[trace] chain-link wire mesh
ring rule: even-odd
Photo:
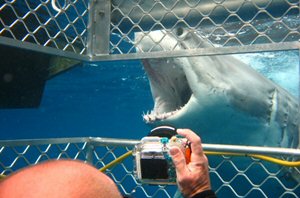
[[[46,46],[65,51],[73,52],[78,54],[82,54],[86,53],[86,47],[88,19],[88,0],[9,0],[5,0],[0,2],[0,37],[7,37],[24,42],[28,42],[36,44],[40,46]],[[54,8],[60,8],[59,12]]]
[[[300,17],[299,0],[156,0],[112,0],[109,9],[110,14],[109,29],[109,35],[97,35],[100,31],[95,31],[99,25],[107,21],[97,22],[106,12],[101,10],[103,1],[96,1],[100,10],[89,7],[90,0],[55,0],[56,6],[61,11],[56,11],[51,0],[5,0],[0,2],[0,36],[16,40],[54,48],[59,50],[73,52],[77,54],[87,54],[91,46],[88,45],[90,37],[97,39],[109,38],[108,46],[94,46],[95,50],[102,47],[101,52],[108,52],[108,55],[129,55],[142,54],[156,52],[162,52],[159,56],[171,56],[166,53],[183,50],[195,50],[203,48],[210,48],[239,47],[275,44],[287,44],[300,41]],[[219,197],[297,197],[300,193],[300,184],[294,181],[286,168],[266,162],[252,158],[221,156],[209,156],[211,177],[213,188]],[[97,168],[101,168],[122,154],[132,149],[133,143],[124,144],[107,142],[99,144],[98,140],[91,138],[81,138],[77,139],[67,139],[12,141],[0,141],[0,173],[7,175],[21,168],[47,160],[66,158],[84,160],[90,162]],[[139,183],[133,176],[132,158],[131,157],[105,172],[116,182],[122,194],[130,195],[134,197],[172,197],[176,189],[176,186],[152,186]],[[192,33],[202,39],[187,48],[183,46],[182,41],[188,38]],[[176,41],[167,47],[164,43],[171,37]],[[90,21],[91,10],[98,15]],[[138,47],[147,41],[147,48]],[[184,37],[180,37],[183,31],[187,31]],[[91,56],[97,56],[97,53],[91,52]],[[94,42],[101,45],[106,42]],[[271,47],[267,49],[277,50]],[[298,174],[296,168],[294,174]],[[156,56],[152,54],[149,58]],[[90,40],[91,44],[95,40]],[[159,34],[150,34],[155,32]]]
[[[55,159],[67,158],[85,160],[86,158],[86,146],[87,142],[83,139],[78,140],[74,142],[68,142],[66,139],[61,141],[35,141],[31,142],[25,141],[12,141],[11,143],[1,144],[0,151],[0,158],[1,174],[7,175],[21,168],[31,165],[33,165],[46,160]]]
[[[36,1],[30,0],[5,0],[0,5],[0,37],[8,37],[20,41],[33,43],[42,46],[47,46],[62,50],[87,55],[96,60],[109,59],[115,60],[121,57],[106,57],[102,55],[124,55],[128,58],[136,58],[141,56],[128,56],[132,54],[145,54],[151,52],[171,52],[181,50],[208,48],[240,47],[262,45],[266,45],[268,50],[276,50],[277,44],[275,47],[269,44],[274,44],[298,42],[300,38],[300,14],[298,0],[183,0],[116,0],[106,1],[98,0],[94,1],[86,0],[40,0]],[[184,38],[178,38],[179,27],[194,33],[210,45],[203,46],[200,42],[187,48],[178,47]],[[170,36],[178,40],[172,48],[166,48],[162,43]],[[149,46],[146,50],[138,47],[144,39],[149,40]],[[158,37],[148,34],[160,30],[163,34]],[[136,32],[140,32],[140,38],[136,38]],[[284,48],[295,49],[295,45]],[[201,55],[202,51],[196,54]],[[166,56],[171,54],[161,54]]]
[[[63,158],[84,160],[92,164],[97,168],[101,168],[133,148],[139,141],[116,139],[94,138],[70,138],[66,139],[27,140],[3,141],[0,142],[0,173],[7,175],[21,168],[51,159],[63,159]],[[297,197],[300,193],[300,184],[293,179],[285,167],[248,157],[234,157],[222,156],[208,156],[210,167],[210,175],[213,188],[219,197]],[[143,184],[136,180],[134,176],[133,157],[128,157],[123,162],[118,164],[111,168],[106,170],[106,174],[114,180],[122,194],[133,197],[173,197],[176,190],[176,186],[164,186]],[[279,152],[276,157],[280,158],[281,154]],[[300,175],[299,171],[294,177]],[[286,155],[283,151],[281,155]],[[261,150],[266,149],[262,147]]]
[[[185,50],[207,47],[215,47],[220,48],[234,46],[249,46],[259,44],[263,44],[286,43],[300,40],[300,28],[299,1],[295,0],[255,0],[251,1],[245,0],[143,0],[134,0],[130,1],[122,0],[112,0],[111,38],[110,45],[110,53],[115,54],[128,54],[136,52],[136,48],[143,39],[148,39],[148,50],[138,49],[139,53],[143,53],[161,51],[161,52],[181,50],[178,46],[183,38],[178,38],[178,29],[179,27],[195,33],[211,45],[203,46],[200,42],[191,47],[185,48]],[[169,36],[176,38],[177,42],[170,49],[161,44]],[[161,31],[162,35],[148,35],[154,31]],[[138,39],[135,38],[135,32],[141,32],[142,36]],[[134,45],[126,45],[126,43],[133,43]]]

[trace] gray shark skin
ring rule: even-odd
[[[142,61],[149,80],[154,103],[154,109],[143,116],[145,122],[153,127],[166,124],[181,128],[189,128],[200,134],[203,143],[230,144],[295,148],[299,148],[299,109],[297,99],[285,90],[244,63],[231,55],[211,56],[146,59]],[[137,50],[148,51],[155,41],[159,39],[158,51],[161,46],[166,49],[175,50],[196,48],[199,44],[202,48],[212,46],[196,33],[180,28],[177,32],[153,31],[146,35],[142,33],[136,33]]]

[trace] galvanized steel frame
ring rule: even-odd
[[[41,52],[52,55],[61,56],[79,60],[87,60],[86,54],[87,48],[86,42],[88,15],[88,0],[64,0],[65,4],[60,6],[61,1],[56,3],[62,10],[59,12],[55,11],[51,4],[54,0],[41,0],[37,1],[27,0],[22,1],[16,0],[10,1],[6,0],[2,3],[0,3],[0,44],[16,47],[27,50],[31,50]],[[82,8],[78,8],[80,4]]]
[[[0,9],[0,14],[6,8],[15,15],[15,21],[11,24],[5,24],[5,21],[0,20],[0,44],[37,51],[41,51],[50,54],[86,61],[120,60],[129,59],[154,58],[188,56],[214,55],[269,51],[287,50],[300,49],[299,41],[300,35],[299,25],[291,25],[285,21],[285,17],[289,17],[292,12],[299,16],[299,2],[294,0],[251,1],[243,0],[215,0],[211,1],[203,0],[171,0],[167,1],[163,0],[159,1],[155,0],[148,1],[142,0],[134,0],[130,1],[120,0],[65,0],[65,6],[61,8],[61,12],[55,13],[49,8],[50,4],[50,0],[40,0],[40,5],[34,8],[30,8],[31,0],[24,0],[29,12],[23,15],[19,15],[14,5],[18,0],[10,1],[6,0]],[[195,30],[203,27],[204,21],[208,21],[213,27],[212,32],[202,36],[206,38],[211,42],[210,37],[214,36],[213,33],[221,30],[229,40],[219,46],[208,48],[201,48],[181,50],[141,52],[137,53],[132,50],[138,44],[129,36],[136,31],[142,31],[145,35],[150,31],[155,31],[159,27],[168,31],[172,31],[179,26],[183,26],[188,29]],[[256,20],[260,19],[262,15],[271,21],[273,25],[276,24],[285,30],[283,37],[278,40],[272,40],[272,36],[268,35],[269,28],[261,30],[257,29]],[[13,32],[14,25],[19,23],[23,24],[28,32],[24,38],[19,40],[14,36],[8,39],[2,32]],[[41,29],[45,30],[50,40],[44,44],[38,43],[36,38],[32,45],[25,40]],[[48,32],[47,25],[51,23],[58,23],[61,16],[65,18],[70,24],[63,27],[56,25],[60,28],[53,38]],[[256,36],[253,40],[246,44],[239,40],[239,36],[245,28],[250,28]],[[76,32],[75,24],[79,21],[83,21],[84,30],[73,36],[71,40],[68,39],[65,31],[71,28]],[[36,20],[40,23],[36,29],[32,31],[26,25],[26,17],[34,15]],[[241,23],[239,28],[233,34],[229,30],[222,28],[233,19]],[[47,43],[56,41],[57,34],[61,36],[69,43],[60,47],[55,43],[56,47],[48,47]],[[50,17],[44,24],[38,20],[39,9],[44,9]],[[281,16],[274,16],[271,11],[281,5],[286,7]],[[122,50],[122,42],[129,42],[132,46],[129,52]],[[242,13],[246,8],[256,12],[247,17]],[[115,45],[112,41],[111,35],[118,35],[120,39]],[[264,36],[267,41],[256,45],[255,40]],[[85,11],[79,12],[76,7],[78,3],[85,6]],[[237,40],[237,46],[226,45],[232,40]],[[82,49],[76,50],[76,41],[80,41]],[[216,18],[216,14],[224,18],[220,23]],[[69,19],[72,14],[78,15],[74,20]],[[151,24],[151,27],[145,27],[147,22]],[[159,43],[154,43],[154,45],[159,45]],[[130,30],[124,30],[125,27]],[[295,37],[291,39],[288,37]]]
[[[52,159],[65,159],[65,158],[85,161],[93,165],[97,168],[101,168],[122,154],[132,149],[139,142],[138,140],[120,139],[93,137],[83,137],[79,138],[65,138],[43,139],[13,140],[0,141],[0,174],[10,174],[18,169]],[[238,161],[228,156],[218,156],[217,159],[208,157],[211,163],[210,168],[211,176],[224,183],[221,185],[213,185],[219,197],[222,197],[222,191],[227,188],[230,188],[233,194],[238,197],[246,197],[251,195],[255,191],[260,191],[262,196],[267,197],[268,193],[266,189],[262,189],[270,180],[275,180],[274,188],[282,188],[284,192],[277,197],[283,197],[288,195],[296,197],[297,190],[300,188],[300,183],[290,186],[286,185],[281,179],[280,173],[286,169],[280,168],[275,171],[264,162],[250,157],[247,162],[249,165],[245,168],[239,167]],[[146,185],[142,184],[134,178],[133,167],[127,164],[132,164],[132,157],[127,162],[119,164],[105,171],[116,183],[123,194],[130,195],[134,195],[136,189],[142,189],[142,193],[144,197],[155,197],[156,194],[163,193],[160,197],[172,197],[174,191],[169,189],[168,186],[158,186],[154,187],[154,194],[149,193]],[[300,150],[296,149],[273,148],[240,146],[236,145],[225,145],[203,144],[204,151],[231,152],[247,154],[261,154],[271,156],[275,156],[279,158],[284,157],[300,157]],[[247,176],[248,171],[254,168],[257,165],[264,176],[258,184],[251,175]],[[239,192],[239,187],[233,185],[237,180],[246,181],[250,188],[246,193]],[[223,166],[230,166],[229,170],[233,171],[231,179],[223,178]],[[135,186],[133,190],[127,189],[128,182]],[[12,154],[12,157],[7,156]],[[215,164],[214,160],[218,161]]]
[[[289,16],[289,12],[295,12],[299,18],[300,8],[298,0],[202,0],[160,0],[109,0],[64,0],[69,5],[61,6],[61,12],[55,13],[49,8],[51,0],[39,0],[40,4],[34,8],[30,7],[31,0],[24,0],[29,12],[19,16],[13,5],[19,0],[4,0],[4,4],[0,5],[0,14],[5,8],[15,15],[15,22],[8,24],[2,20],[0,15],[0,45],[5,45],[23,49],[37,51],[51,55],[60,56],[88,62],[93,61],[176,57],[231,54],[285,50],[300,50],[300,25],[292,26],[284,22],[284,17]],[[101,157],[97,152],[97,148],[103,147],[107,149],[108,155],[113,155],[113,158],[117,157],[114,153],[114,148],[123,147],[125,152],[129,150],[140,141],[134,140],[126,140],[86,137],[88,138],[69,138],[57,139],[0,141],[0,166],[2,175],[15,171],[15,165],[19,159],[24,159],[27,166],[48,159],[54,158],[46,153],[54,145],[62,144],[65,146],[55,146],[58,154],[54,159],[64,158],[64,157],[84,160],[100,168],[107,163],[103,161],[106,155]],[[255,34],[262,37],[270,38],[269,42],[256,44],[255,39],[247,44],[241,42],[237,45],[224,45],[207,48],[201,48],[181,50],[168,50],[144,52],[127,51],[122,49],[122,42],[129,42],[133,49],[138,43],[131,39],[131,34],[137,31],[143,32],[146,36],[149,31],[154,31],[161,28],[170,32],[179,26],[187,28],[193,31],[202,26],[202,20],[210,21],[214,29],[211,33],[202,36],[208,39],[213,36],[213,32],[223,28],[231,16],[242,23],[241,28],[232,34],[228,31],[224,31],[224,35],[232,39],[237,39],[243,28],[253,28]],[[300,157],[299,150],[291,149],[263,148],[204,144],[204,150],[250,153],[273,155],[282,157],[287,156]],[[256,29],[256,26],[251,24],[259,14],[263,14],[274,23],[285,29],[286,33],[279,41],[273,41],[268,34],[267,29],[261,31]],[[64,28],[58,25],[58,32],[53,36],[49,36],[49,41],[45,43],[39,43],[36,38],[32,43],[25,39],[33,35],[39,30],[43,29],[49,35],[47,25],[52,22],[56,24],[62,14],[69,23]],[[231,158],[222,155],[220,164],[210,168],[211,173],[222,179],[218,169],[225,160],[237,170],[236,176],[242,175],[252,184],[252,189],[260,191],[263,184],[257,185],[242,171],[238,170]],[[25,19],[31,14],[38,21],[39,17],[37,14],[40,7],[47,11],[50,17],[45,23],[41,22],[35,30],[31,30],[26,25]],[[18,23],[24,25],[27,32],[23,38],[19,39],[14,36],[8,37],[2,33],[6,31],[13,34],[13,28]],[[266,178],[274,178],[286,192],[279,196],[292,195],[296,196],[294,190],[299,188],[299,184],[290,188],[285,186],[277,177],[278,173],[271,173]],[[74,28],[77,21],[82,21],[84,28],[69,40],[65,32],[69,27]],[[244,197],[250,194],[251,190],[245,194],[241,195],[231,186],[231,181],[219,179],[224,183],[216,188],[216,192],[220,193],[225,185],[234,191],[236,197]],[[244,19],[239,16],[239,11],[250,7],[257,11],[252,19]],[[274,16],[268,12],[279,4],[283,4],[289,8],[280,16]],[[33,163],[24,156],[32,146],[40,153]],[[219,13],[218,8],[228,13],[223,22],[217,24],[212,18]],[[63,36],[68,43],[62,47],[55,44],[49,47],[47,44],[55,41],[57,35]],[[9,147],[13,151],[9,154],[16,154],[11,165],[3,164],[6,157],[6,151]],[[124,193],[130,195],[123,186],[122,182],[114,177],[113,168],[107,172],[115,181]],[[77,152],[74,156],[68,155],[68,146],[73,146]],[[267,170],[261,161],[253,159],[249,164],[257,164]],[[76,9],[77,3],[84,4],[85,8],[80,13]],[[121,164],[125,171],[133,180],[132,171]],[[116,43],[112,42],[111,35],[116,35],[121,39]],[[140,183],[133,181],[144,190],[146,197],[151,197]],[[69,11],[77,16],[72,20],[67,16]],[[206,12],[201,8],[203,2],[211,12]],[[200,18],[199,21],[191,24],[187,20]],[[169,193],[162,187],[157,187],[163,190],[166,197],[170,197]],[[152,23],[151,27],[143,27],[148,20]],[[79,51],[75,48],[77,39],[80,43]],[[180,4],[186,6],[186,12],[182,12]],[[123,31],[120,25],[127,26],[128,30]],[[153,4],[145,10],[144,5]],[[295,37],[291,39],[287,39],[290,35]],[[18,151],[17,147],[21,147],[21,152]],[[160,44],[154,42],[154,46]],[[40,144],[44,149],[39,148]]]

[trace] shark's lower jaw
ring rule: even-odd
[[[151,89],[152,94],[154,102],[154,108],[149,112],[143,114],[143,118],[146,123],[153,123],[159,121],[165,120],[179,113],[183,107],[187,104],[193,94],[190,86],[186,77],[184,70],[175,66],[172,62],[167,59],[159,59],[155,60],[145,60],[143,61],[145,69],[149,78]]]
[[[154,105],[154,109],[149,112],[143,114],[143,118],[146,123],[152,123],[165,120],[175,115],[178,115],[186,105],[190,99],[192,95],[191,90],[190,92],[189,88],[184,97],[183,101],[182,98],[178,98],[178,96],[172,94],[170,97],[158,97],[154,99],[155,103]],[[153,90],[152,88],[152,92],[153,96],[158,94],[157,92],[162,91],[158,89]]]
[[[152,111],[149,113],[143,115],[143,118],[146,123],[153,123],[159,121],[165,120],[178,113],[182,107],[179,107],[181,108],[174,111],[169,112],[165,112],[160,114],[153,111]]]
[[[154,123],[155,122],[164,121],[171,118],[176,115],[178,117],[183,110],[185,106],[186,107],[192,96],[192,93],[190,89],[187,89],[184,96],[185,100],[178,100],[178,96],[174,96],[174,95],[168,98],[163,98],[165,99],[160,98],[153,100],[155,101],[154,108],[151,112],[143,113],[143,117],[144,121],[148,124]]]

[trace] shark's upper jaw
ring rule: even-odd
[[[144,60],[143,64],[149,78],[151,89],[152,94],[154,102],[154,106],[153,110],[143,115],[143,118],[146,123],[152,123],[158,121],[166,120],[176,114],[180,113],[181,109],[187,104],[189,100],[192,95],[192,91],[190,87],[184,72],[182,69],[172,64],[172,61],[165,59],[159,59],[155,60]]]

